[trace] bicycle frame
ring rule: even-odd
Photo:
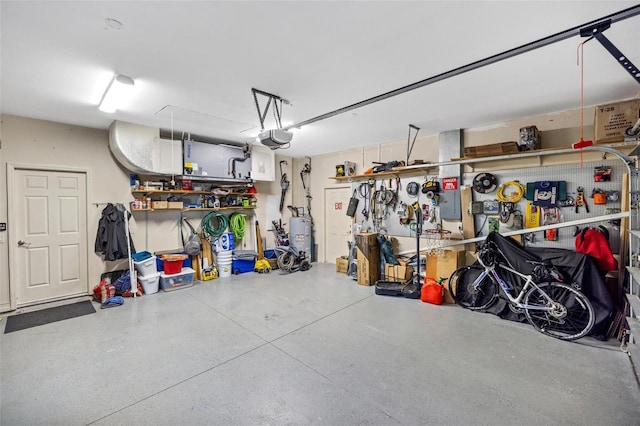
[[[502,263],[498,263],[497,267],[494,265],[488,266],[481,260],[481,256],[478,256],[478,260],[484,269],[484,270],[473,283],[474,288],[477,289],[483,279],[489,275],[492,278],[498,283],[502,291],[512,304],[520,308],[535,310],[540,310],[545,311],[553,308],[536,305],[530,305],[521,303],[522,299],[530,287],[534,287],[538,289],[545,298],[549,304],[553,304],[554,302],[533,280],[531,275],[523,274]],[[515,298],[510,294],[509,287],[510,283],[508,283],[497,273],[497,268],[505,270],[515,274],[526,280],[526,281]]]

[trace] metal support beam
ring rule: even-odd
[[[411,124],[409,124],[409,131],[408,135],[407,144],[406,157],[405,166],[409,165],[409,160],[416,141],[417,136],[420,130],[421,129]],[[412,129],[416,131],[414,135],[412,143],[411,141],[411,133]]]
[[[444,80],[477,69],[487,66],[557,42],[581,35],[581,30],[585,27],[592,26],[604,20],[608,20],[612,23],[618,22],[635,16],[640,14],[640,4],[604,17],[560,32],[514,48],[465,65],[399,88],[367,99],[350,105],[286,127],[285,130],[304,126],[359,108]]]
[[[634,80],[640,84],[640,72],[636,66],[602,33],[609,28],[610,28],[611,22],[610,20],[605,20],[581,29],[580,35],[583,37],[590,37],[585,43],[594,38],[596,39],[631,76]]]

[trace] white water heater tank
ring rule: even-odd
[[[305,217],[292,217],[289,221],[290,229],[289,236],[291,245],[295,247],[300,251],[305,251],[308,258],[311,256],[311,222],[309,218]]]

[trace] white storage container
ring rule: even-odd
[[[138,280],[142,286],[145,294],[150,294],[157,293],[159,289],[160,274],[161,273],[158,272],[145,276],[138,275]]]
[[[157,273],[156,256],[153,256],[149,258],[139,262],[134,261],[133,263],[138,274],[144,277],[150,276]]]
[[[176,274],[168,275],[164,273],[165,272],[160,273],[160,287],[165,291],[170,291],[181,288],[192,286],[194,278],[195,270],[191,268],[184,267],[180,273]]]

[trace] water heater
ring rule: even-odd
[[[290,244],[295,247],[300,251],[305,251],[308,258],[311,256],[311,222],[309,218],[305,217],[291,217],[289,221],[290,229],[289,236]]]

